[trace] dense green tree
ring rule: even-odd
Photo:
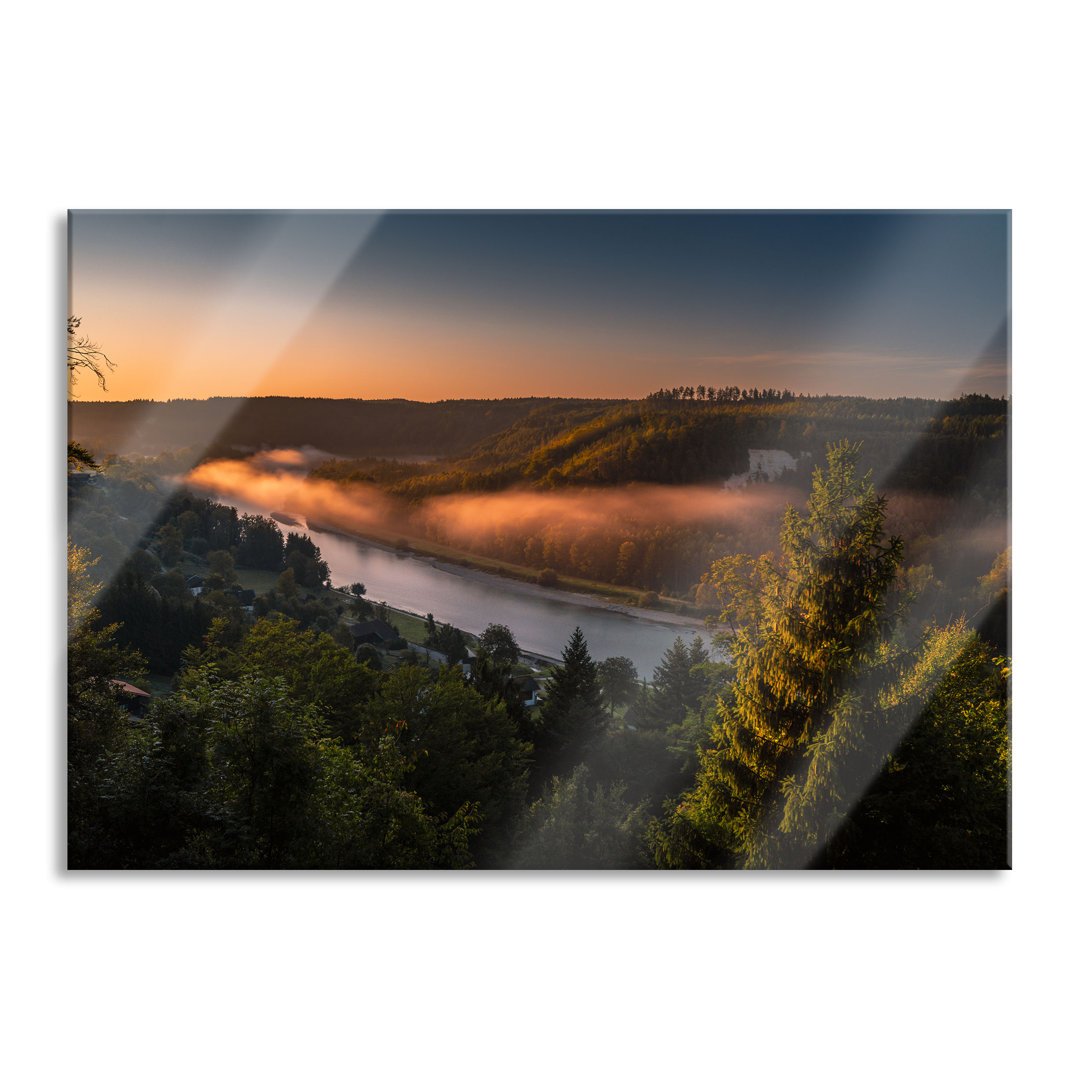
[[[440,822],[429,816],[420,798],[407,788],[409,767],[391,738],[351,752],[328,736],[316,705],[297,701],[282,679],[246,674],[222,681],[211,666],[191,673],[178,706],[186,712],[191,729],[201,732],[206,760],[200,797],[205,807],[205,826],[189,835],[175,862],[214,868],[359,868],[465,867],[471,864],[467,843],[474,829],[468,807]]]
[[[524,698],[515,679],[513,667],[507,663],[498,663],[481,647],[470,663],[468,684],[484,698],[501,703],[522,739],[531,744],[534,734],[534,725],[529,715],[529,710],[524,703]]]
[[[500,624],[489,624],[479,637],[478,642],[479,646],[487,652],[496,664],[515,664],[521,656],[521,650],[511,630],[507,626]]]
[[[897,729],[899,742],[892,746],[882,769],[836,831],[823,843],[813,866],[846,869],[937,869],[1006,868],[1009,864],[1009,789],[1011,757],[1009,726],[1008,663],[961,623],[928,632],[917,662],[883,703],[896,709],[906,702],[924,703],[915,723]]]
[[[166,600],[176,602],[186,602],[191,598],[191,593],[182,572],[178,569],[174,568],[165,573],[160,573],[153,576],[149,579],[149,584]]]
[[[200,519],[198,514],[191,510],[183,510],[176,518],[175,523],[182,533],[184,538],[185,544],[193,537],[197,535],[200,524]]]
[[[893,670],[887,642],[894,615],[888,608],[889,590],[902,556],[902,542],[896,537],[883,541],[885,500],[875,495],[867,477],[856,476],[857,448],[845,443],[829,448],[827,471],[817,470],[805,516],[789,506],[780,536],[781,559],[762,561],[756,568],[764,584],[759,609],[732,641],[736,672],[731,703],[722,705],[716,749],[706,754],[696,787],[678,813],[706,836],[712,849],[729,845],[747,867],[802,866],[811,857],[841,796],[823,776],[826,757],[819,755],[829,737],[841,741],[855,739]]]
[[[117,624],[114,632],[118,643],[140,650],[153,672],[170,675],[177,670],[184,649],[199,640],[209,627],[213,614],[212,605],[192,596],[188,588],[159,590],[151,586],[132,565],[124,565],[100,596],[98,617],[101,624]],[[234,623],[240,619],[233,600],[229,598],[232,605],[229,616]],[[217,594],[224,603],[226,598]]]
[[[208,585],[216,578],[218,588],[223,588],[235,584],[237,580],[235,569],[235,562],[231,553],[225,550],[210,551],[206,557],[209,574]]]
[[[467,641],[462,631],[448,624],[436,625],[434,632],[429,632],[425,640],[425,646],[445,655],[450,665],[459,665],[468,659],[468,650]]]
[[[236,556],[237,563],[242,566],[279,572],[284,568],[285,541],[273,519],[256,515],[245,515],[240,518],[241,537]]]
[[[171,524],[165,524],[158,530],[157,537],[158,548],[161,561],[166,566],[174,566],[180,559],[183,553],[183,535],[177,527]]]
[[[665,651],[660,664],[653,672],[653,691],[647,708],[639,720],[640,726],[665,729],[683,722],[688,712],[699,709],[709,685],[709,674],[707,670],[708,650],[698,634],[688,647],[678,635],[672,646]]]
[[[320,772],[320,741],[325,734],[317,711],[311,704],[299,705],[288,693],[283,679],[244,675],[233,681],[216,682],[212,676],[189,684],[185,695],[204,718],[207,750],[210,763],[209,782],[211,799],[221,809],[222,859],[228,865],[270,868],[307,865],[310,857],[308,839],[317,829],[315,792]]]
[[[288,599],[293,599],[297,597],[298,593],[298,583],[295,570],[293,566],[288,566],[278,577],[275,589]]]
[[[590,654],[583,632],[577,626],[562,653],[562,663],[555,667],[546,685],[540,725],[536,741],[538,774],[549,776],[582,760],[587,749],[599,739],[606,729],[606,721],[597,666]]]
[[[144,548],[136,548],[129,557],[127,563],[134,571],[147,580],[161,572],[161,563],[153,553]]]
[[[354,596],[350,601],[348,605],[348,611],[354,617],[361,620],[368,620],[372,618],[374,614],[374,609],[371,603],[361,596]]]
[[[117,692],[116,679],[131,683],[144,673],[145,665],[141,655],[117,642],[115,624],[101,625],[94,601],[99,586],[92,576],[95,563],[86,550],[68,542],[67,661],[68,848],[69,866],[83,866],[102,840],[105,831],[100,820],[100,809],[108,794],[101,763],[122,744],[130,721]]]
[[[626,801],[624,784],[594,785],[588,766],[581,764],[566,779],[554,778],[542,797],[531,805],[521,821],[513,866],[526,869],[640,869],[650,866],[644,837],[649,817],[643,805],[634,806]]]
[[[483,697],[465,682],[459,668],[443,666],[436,673],[420,666],[401,666],[381,678],[376,695],[363,705],[359,737],[369,747],[391,735],[411,768],[410,782],[431,812],[447,819],[463,809],[476,808],[481,830],[475,850],[488,862],[505,843],[506,828],[521,808],[525,794],[530,746],[519,737],[518,729],[501,702]]]
[[[298,585],[317,588],[329,579],[329,568],[326,562],[322,559],[321,552],[308,535],[289,532],[285,542],[284,553],[285,567],[293,569]]]
[[[349,648],[336,643],[329,634],[312,629],[303,629],[297,621],[275,614],[257,620],[238,640],[229,640],[229,624],[220,621],[210,630],[204,648],[187,653],[188,670],[181,678],[182,688],[192,679],[198,679],[203,666],[212,662],[219,677],[234,679],[243,674],[283,678],[293,699],[316,706],[330,733],[348,742],[354,737],[357,727],[356,715],[360,705],[374,693],[375,679],[371,669],[357,661]]]
[[[613,716],[616,707],[629,704],[634,698],[638,689],[638,675],[636,667],[629,658],[622,656],[615,656],[600,661],[597,667],[597,673],[601,686],[603,697],[609,707],[609,715]]]

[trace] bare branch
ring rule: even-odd
[[[67,353],[67,362],[69,381],[69,393],[75,397],[73,388],[83,370],[88,370],[93,373],[103,391],[107,390],[104,368],[114,371],[116,364],[87,337],[75,335],[81,323],[81,317],[69,315],[67,327],[69,338]]]

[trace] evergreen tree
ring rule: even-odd
[[[839,797],[837,769],[843,753],[859,744],[881,692],[895,673],[887,642],[894,615],[887,607],[887,595],[902,557],[902,541],[895,536],[883,543],[885,499],[875,495],[868,476],[856,477],[857,449],[845,442],[829,448],[827,471],[816,470],[805,516],[789,506],[782,525],[780,560],[762,559],[755,568],[762,582],[759,607],[733,640],[736,675],[730,702],[721,706],[715,749],[705,754],[695,790],[677,812],[683,830],[689,821],[703,836],[692,846],[713,851],[728,844],[745,867],[800,866],[827,832],[831,803]]]
[[[654,692],[642,720],[645,727],[663,728],[682,723],[688,711],[698,709],[709,684],[709,676],[704,666],[708,660],[708,651],[698,634],[688,647],[679,635],[672,646],[665,652],[660,665],[654,670],[653,679]]]
[[[1011,755],[1009,728],[1009,660],[993,656],[991,648],[962,623],[928,630],[918,658],[883,703],[902,723],[892,725],[900,740],[890,739],[888,758],[878,774],[818,852],[813,867],[849,869],[967,869],[1006,868],[1009,864],[1009,787]],[[915,723],[907,722],[917,712]]]
[[[583,632],[577,627],[563,650],[561,666],[556,668],[546,687],[541,729],[537,736],[538,775],[542,777],[579,761],[586,750],[605,730],[605,720],[597,664],[592,660]]]
[[[531,805],[523,816],[518,831],[518,849],[512,864],[518,869],[643,869],[648,867],[645,838],[648,818],[645,804],[632,805],[627,799],[625,785],[596,783],[587,765],[581,764],[565,779],[555,778],[542,798]]]
[[[445,654],[447,661],[451,666],[464,663],[469,657],[467,641],[462,631],[450,624],[436,625],[434,632],[429,631],[425,640],[426,647]]]

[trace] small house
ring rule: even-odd
[[[535,706],[540,700],[540,685],[535,678],[529,675],[521,675],[513,677],[513,683],[522,696],[523,702],[527,707]]]
[[[122,680],[114,679],[110,681],[120,704],[127,709],[130,715],[137,717],[142,717],[152,700],[152,695]]]
[[[369,620],[352,625],[350,629],[353,636],[354,645],[368,644],[383,646],[396,639],[400,636],[395,629],[383,620]]]

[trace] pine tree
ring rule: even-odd
[[[542,729],[537,738],[537,749],[541,770],[551,771],[576,763],[587,748],[604,731],[605,723],[601,687],[596,663],[591,657],[583,632],[577,627],[563,651],[561,666],[556,668],[546,687],[542,719]]]
[[[875,495],[868,476],[856,477],[858,448],[845,442],[828,448],[827,470],[816,469],[806,515],[789,506],[782,525],[779,560],[763,559],[754,568],[761,584],[760,604],[732,642],[736,672],[731,703],[722,705],[717,727],[717,747],[704,755],[696,789],[677,812],[695,823],[713,845],[726,841],[746,867],[802,865],[828,825],[821,819],[839,782],[836,763],[861,739],[867,716],[893,672],[887,642],[894,615],[887,607],[887,594],[902,558],[902,542],[897,536],[883,542],[886,499]]]
[[[708,686],[708,676],[703,667],[708,658],[708,651],[698,634],[688,647],[679,635],[664,654],[660,665],[654,670],[653,679],[654,692],[643,726],[665,728],[683,722],[688,711],[698,709]]]

